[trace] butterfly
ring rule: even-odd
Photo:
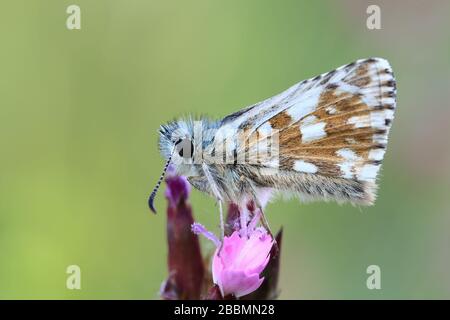
[[[296,195],[301,200],[331,200],[369,206],[375,202],[377,187],[377,176],[385,153],[396,106],[396,84],[392,69],[387,60],[380,58],[370,58],[356,61],[310,79],[298,83],[281,93],[216,121],[205,118],[176,120],[160,127],[159,146],[160,152],[167,161],[163,173],[149,199],[149,206],[154,211],[153,200],[169,164],[174,166],[177,174],[186,176],[192,186],[214,197],[219,202],[242,204],[252,201],[263,208],[265,195],[276,193]]]

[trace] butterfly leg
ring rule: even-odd
[[[277,253],[279,249],[278,246],[276,239],[271,230],[269,225],[268,220],[267,220],[265,215],[264,212],[260,206],[259,209],[259,210],[261,214],[261,222],[264,228],[266,229],[273,240],[274,242],[274,244],[273,244],[276,250]]]
[[[272,238],[274,238],[270,228],[269,223],[264,213],[263,206],[259,198],[255,192],[254,203],[256,207],[255,213],[258,210],[261,216],[261,223],[263,226],[268,232]]]
[[[247,206],[243,206],[240,210],[239,216],[240,230],[240,234],[243,236],[247,236],[247,224],[249,220],[249,213],[247,208],[245,207]]]
[[[268,232],[272,237],[273,239],[273,235],[269,225],[268,220],[267,220],[263,211],[262,208],[259,208],[259,210],[261,213],[261,222],[263,226]]]
[[[220,215],[220,221],[221,235],[221,239],[223,239],[225,234],[224,220],[223,213],[222,201],[220,200],[218,200],[219,211]]]
[[[209,182],[212,193],[216,199],[218,203],[219,208],[220,220],[220,224],[222,239],[224,238],[225,229],[224,228],[223,208],[222,207],[222,198],[217,185],[209,169],[207,164],[203,162],[202,164],[202,168],[208,181]]]

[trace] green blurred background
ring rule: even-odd
[[[182,1],[114,0],[41,1],[5,0],[1,4],[0,53],[0,298],[61,299],[157,299],[160,284],[166,276],[165,201],[161,192],[157,200],[158,215],[151,215],[145,202],[164,165],[156,146],[158,125],[184,114],[207,114],[219,118],[281,91],[297,82],[360,58],[378,56],[390,59],[398,82],[398,108],[381,176],[379,197],[374,207],[364,208],[329,203],[301,204],[295,200],[271,203],[266,211],[273,228],[284,226],[281,279],[281,298],[293,299],[340,298],[450,298],[450,148],[449,143],[450,101],[450,3],[446,1],[239,1]],[[212,200],[194,190],[192,200],[197,220],[217,231],[218,215]],[[82,290],[66,290],[66,267],[72,264],[80,265],[82,273]],[[66,7],[75,3],[81,7],[81,31],[66,29]],[[368,290],[366,286],[366,267],[372,264],[381,266],[381,290]],[[368,30],[366,9],[369,4],[380,4],[382,30]]]

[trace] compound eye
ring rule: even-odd
[[[175,144],[177,153],[178,153],[180,157],[182,157],[186,159],[192,158],[193,154],[194,148],[192,141],[188,138],[183,138],[185,139],[179,139]]]

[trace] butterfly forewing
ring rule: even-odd
[[[362,182],[363,188],[369,188],[364,192],[374,192],[376,179],[386,147],[388,135],[392,122],[396,105],[396,86],[391,67],[385,59],[371,58],[352,63],[298,84],[272,98],[248,108],[246,112],[225,118],[229,125],[246,131],[248,136],[240,151],[248,153],[249,158],[257,158],[258,142],[276,134],[279,142],[279,152],[270,159],[259,161],[261,165],[287,172],[295,172],[337,179],[345,179]],[[367,197],[373,199],[373,195]]]

